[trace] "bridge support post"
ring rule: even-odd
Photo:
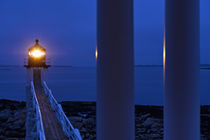
[[[27,78],[26,82],[27,80],[27,85],[30,85],[30,82],[33,81],[33,70],[31,68],[26,70],[27,73],[26,80]]]
[[[164,95],[164,140],[200,140],[200,86],[199,78],[200,80],[200,52],[199,31],[200,33],[199,24],[200,20],[199,19],[199,0],[166,0],[165,7],[165,37],[164,56],[164,74],[165,78],[164,87],[165,90]]]
[[[98,0],[97,7],[97,48],[98,52],[97,65],[97,140],[134,140],[134,80],[133,41],[133,0]]]

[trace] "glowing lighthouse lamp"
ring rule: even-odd
[[[44,78],[45,77],[46,69],[51,66],[49,65],[47,65],[46,62],[46,49],[39,44],[39,40],[36,40],[36,41],[35,45],[28,49],[28,53],[27,64],[23,66],[27,68],[28,80],[28,81],[32,81],[35,77],[38,81]]]
[[[39,58],[44,56],[45,55],[46,55],[44,51],[38,49],[34,49],[36,50],[31,50],[33,51],[29,52],[29,56],[36,58]]]
[[[39,40],[36,40],[36,44],[30,48],[29,47],[28,54],[28,64],[24,66],[28,68],[39,67],[47,68],[51,65],[47,65],[46,62],[46,49],[39,44]]]

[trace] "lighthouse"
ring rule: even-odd
[[[39,44],[39,40],[37,38],[35,41],[35,45],[34,45],[28,49],[27,60],[27,64],[23,66],[27,68],[27,83],[30,83],[30,81],[38,82],[42,82],[40,81],[45,80],[46,70],[51,66],[47,64],[46,59],[46,49],[42,46]]]

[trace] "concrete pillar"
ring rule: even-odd
[[[98,53],[97,62],[97,140],[134,140],[134,72],[133,41],[133,0],[97,0],[97,49]]]
[[[165,0],[165,45],[164,72],[165,80],[164,84],[165,88],[164,97],[164,140],[200,140],[200,81],[199,83],[200,75],[200,42],[199,25],[200,21],[199,14],[200,16],[199,7],[199,0]]]

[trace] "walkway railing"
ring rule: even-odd
[[[64,133],[67,137],[68,139],[73,140],[82,140],[80,133],[78,129],[74,129],[74,128],[65,114],[63,110],[61,105],[56,101],[52,94],[52,92],[48,87],[45,81],[42,82],[42,83],[46,96],[47,96],[50,103],[52,109],[55,111],[56,115],[57,118],[62,127],[62,129]]]
[[[36,130],[35,134],[35,138],[41,140],[45,140],[46,138],[45,139],[45,134],[43,125],[42,118],[39,105],[35,92],[35,90],[33,82],[31,80],[31,84],[30,86],[32,87],[30,87],[32,98],[32,107],[35,113],[36,127],[35,132]]]

